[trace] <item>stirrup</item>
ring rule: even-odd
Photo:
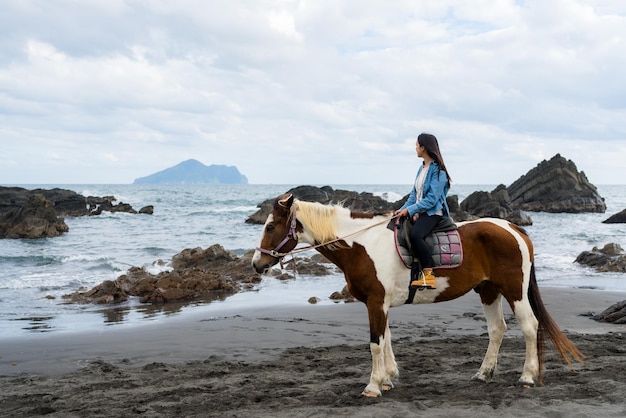
[[[425,275],[422,269],[419,274],[418,278],[412,281],[410,285],[411,288],[419,290],[432,289],[436,289],[436,282],[434,274]]]

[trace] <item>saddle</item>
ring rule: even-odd
[[[425,242],[430,249],[435,268],[452,268],[457,267],[463,262],[463,251],[460,234],[458,232],[456,225],[450,217],[444,217],[440,221],[433,229],[431,233],[425,238]],[[409,238],[409,234],[412,224],[407,216],[397,219],[392,219],[386,227],[394,231],[395,244],[397,252],[406,267],[410,268],[414,260],[414,258]]]

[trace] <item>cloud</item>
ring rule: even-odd
[[[626,80],[622,75],[626,62],[626,6],[619,1],[559,0],[553,2],[500,0],[467,3],[459,0],[394,2],[394,7],[378,1],[214,1],[142,2],[130,0],[79,2],[69,0],[43,1],[4,1],[0,7],[0,49],[0,137],[4,148],[0,176],[2,183],[126,183],[194,157],[208,164],[236,165],[253,183],[328,184],[371,183],[411,183],[417,163],[414,148],[415,137],[423,130],[437,135],[452,178],[459,183],[511,183],[542,160],[559,153],[575,162],[594,183],[623,183],[626,130]]]

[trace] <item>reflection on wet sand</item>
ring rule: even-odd
[[[201,298],[187,301],[175,301],[164,303],[136,304],[130,304],[127,302],[114,307],[109,307],[105,309],[100,309],[95,312],[101,313],[104,317],[104,323],[108,325],[113,325],[126,322],[131,313],[135,312],[141,315],[140,319],[147,320],[155,319],[161,316],[170,316],[181,312],[185,307],[198,306],[218,301],[223,301],[234,294],[233,292],[217,291],[209,295],[205,295]]]
[[[163,316],[171,316],[180,313],[184,308],[200,306],[215,302],[224,301],[235,293],[223,291],[215,291],[210,295],[206,295],[201,298],[195,300],[181,301],[176,301],[164,303],[143,303],[138,302],[139,298],[133,298],[128,301],[120,303],[114,306],[108,306],[105,308],[87,309],[80,314],[82,322],[85,318],[85,314],[102,314],[105,325],[113,325],[126,323],[137,320],[153,320]],[[22,330],[39,333],[63,330],[65,328],[64,324],[69,318],[61,316],[29,316],[12,319],[9,321],[24,321],[24,326],[20,327]],[[72,320],[72,325],[75,325]]]
[[[25,330],[35,332],[47,332],[52,331],[55,327],[51,324],[47,322],[55,318],[52,316],[41,317],[27,317],[12,319],[14,321],[29,321],[28,326],[22,328]]]

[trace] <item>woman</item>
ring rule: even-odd
[[[422,289],[436,289],[436,280],[432,270],[434,263],[429,249],[424,240],[438,222],[444,217],[449,217],[449,210],[446,200],[446,196],[450,187],[450,179],[439,148],[438,142],[435,136],[427,133],[423,133],[418,136],[416,143],[417,156],[424,160],[418,170],[413,188],[406,202],[395,214],[401,216],[408,216],[413,224],[409,233],[409,237],[414,255],[419,261],[414,261],[411,268],[411,287]],[[424,273],[420,278],[420,262]]]

